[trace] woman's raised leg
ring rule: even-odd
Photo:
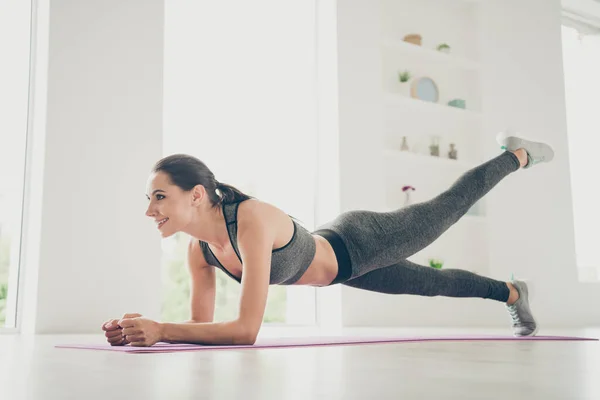
[[[375,269],[386,267],[406,259],[429,245],[455,223],[480,199],[509,174],[519,169],[522,164],[518,156],[514,152],[508,151],[466,172],[447,190],[429,201],[415,204],[389,212],[377,212],[362,210],[349,211],[342,214],[332,222],[320,228],[331,229],[340,235],[344,240],[352,262],[352,272],[349,278],[355,278]]]

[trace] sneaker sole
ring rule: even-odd
[[[539,325],[536,320],[536,326],[535,330],[531,333],[527,335],[512,335],[515,337],[527,337],[536,336],[539,330]]]
[[[554,152],[552,148],[548,145],[546,143],[529,141],[518,137],[513,136],[509,136],[505,138],[506,148],[510,151],[514,151],[520,148],[525,148],[527,151],[534,159],[543,158],[543,162],[550,162],[554,157]]]

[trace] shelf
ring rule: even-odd
[[[461,57],[431,49],[406,42],[401,39],[384,38],[382,44],[384,47],[393,49],[404,52],[407,54],[412,54],[424,60],[428,60],[432,62],[443,63],[451,67],[464,69],[470,71],[478,72],[480,69],[480,65],[478,62]]]
[[[453,118],[460,118],[472,120],[476,122],[481,122],[482,116],[480,112],[467,109],[463,109],[442,104],[430,102],[410,97],[400,94],[390,93],[384,93],[383,103],[385,107],[398,108],[405,108],[409,107],[414,108],[414,111],[430,113],[444,114],[448,117]],[[434,119],[436,116],[432,116]]]
[[[387,157],[400,160],[411,163],[429,164],[430,165],[440,166],[444,168],[457,168],[466,171],[478,165],[477,163],[432,156],[413,153],[405,151],[385,149],[383,154]]]
[[[387,212],[402,210],[406,195],[401,188],[406,185],[413,185],[417,190],[410,195],[414,205],[430,200],[447,190],[466,172],[480,165],[485,156],[480,146],[486,137],[484,126],[486,114],[484,83],[481,79],[487,68],[485,61],[478,56],[477,50],[480,33],[478,29],[481,17],[478,13],[479,4],[484,4],[483,0],[434,0],[421,2],[386,0],[381,4],[381,29],[375,39],[377,66],[379,72],[376,76],[381,89],[377,101],[381,115],[381,146],[375,150],[382,158],[376,171],[383,176],[382,184],[376,188],[378,209]],[[438,238],[411,256],[409,260],[425,266],[429,265],[429,258],[440,258],[444,260],[444,269],[457,268],[482,274],[488,274],[490,228],[493,222],[490,218],[486,199],[479,199],[467,212]],[[416,77],[431,77],[439,89],[439,101],[434,103],[411,97],[411,90]],[[423,35],[423,47],[405,41],[402,37],[409,32]],[[434,137],[438,138],[440,146],[440,157],[429,156],[429,146]],[[466,99],[466,109],[449,106],[448,102],[455,98]],[[458,160],[448,159],[449,144],[454,144],[458,152]],[[398,75],[401,71],[409,71],[412,78],[407,82],[399,82]],[[436,44],[446,42],[452,47],[449,53],[436,50]],[[406,136],[410,151],[400,151],[402,136]],[[373,57],[372,53],[365,52],[365,57]]]

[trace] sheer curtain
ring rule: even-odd
[[[600,123],[598,119],[598,95],[600,91],[600,35],[580,35],[576,29],[564,25],[562,29],[568,135],[574,213],[575,235],[577,264],[583,276],[600,278],[600,263],[596,253],[598,229],[600,225],[600,210],[598,206],[597,170],[596,161],[600,146]]]
[[[219,181],[230,184],[262,200],[277,206],[300,220],[307,229],[313,229],[316,151],[316,116],[315,3],[310,1],[230,0],[215,2],[184,0],[167,0],[165,29],[164,114],[164,155],[181,152],[194,155],[206,163]],[[166,319],[187,318],[187,275],[182,268],[185,237],[164,241],[164,276],[165,286],[163,314]],[[305,324],[314,324],[314,289],[301,287],[271,287],[265,322]],[[216,320],[233,318],[237,313],[239,285],[219,272]]]

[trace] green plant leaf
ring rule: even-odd
[[[400,72],[398,74],[398,78],[400,82],[407,82],[411,77],[411,75],[409,71],[405,70],[406,71]]]

